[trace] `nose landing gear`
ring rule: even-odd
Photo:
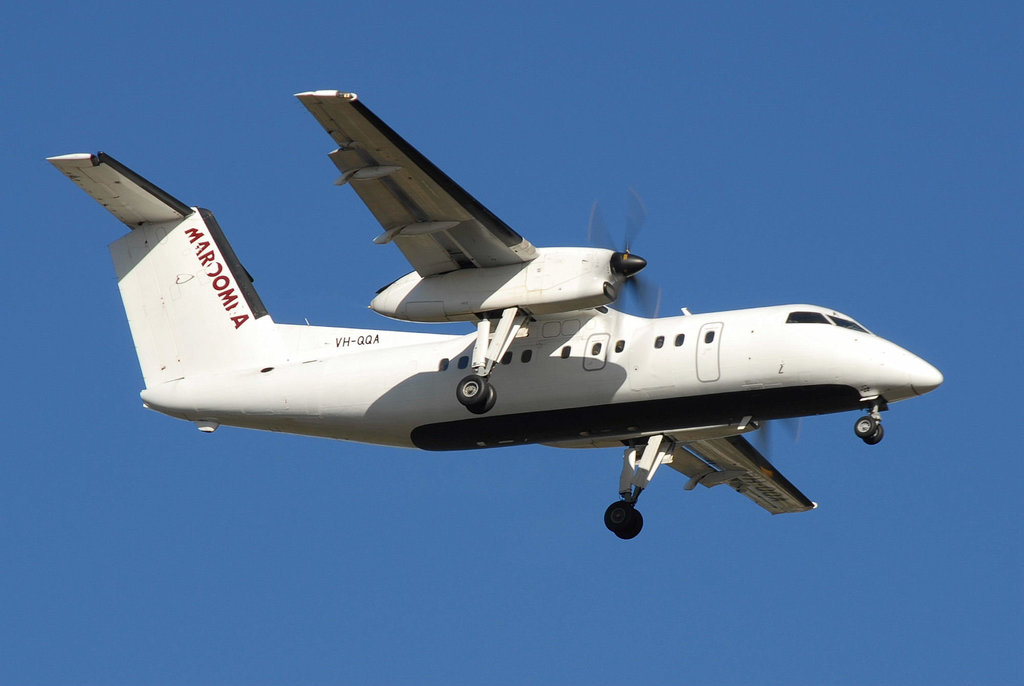
[[[884,436],[884,430],[880,421],[869,415],[858,419],[855,424],[854,430],[856,435],[869,445],[874,445],[880,442]]]
[[[873,402],[871,411],[869,415],[859,418],[855,423],[854,430],[856,435],[869,445],[875,445],[883,439],[884,435],[884,430],[881,421],[880,411],[887,408],[884,401],[877,397]]]

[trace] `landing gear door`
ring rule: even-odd
[[[585,353],[583,361],[584,369],[590,371],[600,370],[605,366],[607,358],[607,351],[610,338],[610,334],[606,333],[592,334],[587,340]]]
[[[697,377],[700,382],[710,382],[717,381],[720,376],[719,354],[721,337],[723,326],[723,322],[708,323],[702,327],[699,334],[697,350]]]

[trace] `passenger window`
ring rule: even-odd
[[[566,346],[562,348],[561,353],[561,358],[564,359],[568,359],[571,353],[571,348],[570,346]]]
[[[525,363],[529,363],[532,358],[532,349],[527,349],[522,352],[521,357],[521,362]]]
[[[463,356],[458,359],[457,365],[458,369],[466,369],[469,363],[469,356]]]
[[[602,343],[598,342],[593,345],[591,353],[592,356],[597,356],[601,353],[602,347]]]
[[[507,351],[503,356],[501,360],[501,364],[505,365],[509,365],[512,360],[513,354],[511,351]]]
[[[683,334],[679,334],[675,337],[674,346],[679,347],[683,345],[685,339],[685,335]]]
[[[444,358],[440,360],[438,367],[438,371],[446,371],[449,367],[450,362],[449,358]]]
[[[662,348],[664,344],[665,338],[664,336],[657,336],[654,342],[654,348],[658,349]]]
[[[704,341],[705,344],[709,344],[713,342],[715,337],[715,331],[708,331],[705,336]]]
[[[624,350],[624,346],[625,344],[624,340],[620,340],[616,342],[615,347],[614,349],[616,353],[620,353]]]

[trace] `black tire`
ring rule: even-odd
[[[483,414],[492,409],[496,401],[496,388],[492,385],[488,384],[486,387],[486,398],[482,403],[466,406],[473,414]]]
[[[620,538],[626,540],[636,537],[642,529],[643,525],[643,518],[640,512],[634,508],[632,512],[632,516],[627,527],[622,531],[615,533]]]
[[[476,405],[482,405],[487,402],[488,396],[487,389],[489,385],[487,378],[473,374],[463,378],[458,384],[456,390],[456,395],[459,402],[467,407],[472,407]]]
[[[632,503],[621,500],[615,502],[607,508],[604,517],[604,521],[607,528],[618,537],[622,539],[630,539],[638,535],[643,525],[642,515],[637,511]]]
[[[855,434],[860,438],[866,441],[881,427],[880,422],[870,415],[861,417],[855,422]]]
[[[604,517],[604,523],[609,530],[616,534],[627,526],[632,517],[632,514],[635,510],[632,504],[622,500],[613,503],[607,508]]]
[[[875,445],[879,443],[883,439],[884,435],[884,429],[882,425],[878,424],[876,431],[869,436],[863,439],[866,444],[871,445]]]

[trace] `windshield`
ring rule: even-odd
[[[787,318],[787,323],[811,323],[830,324],[831,322],[820,312],[799,311],[795,312],[791,312]]]
[[[824,313],[813,311],[795,311],[789,313],[786,322],[788,324],[818,324],[833,325],[863,333],[870,334],[870,331],[852,319],[834,314],[825,315]]]
[[[841,327],[850,329],[864,333],[869,333],[866,329],[854,321],[833,315],[830,315],[830,319],[837,325]]]

